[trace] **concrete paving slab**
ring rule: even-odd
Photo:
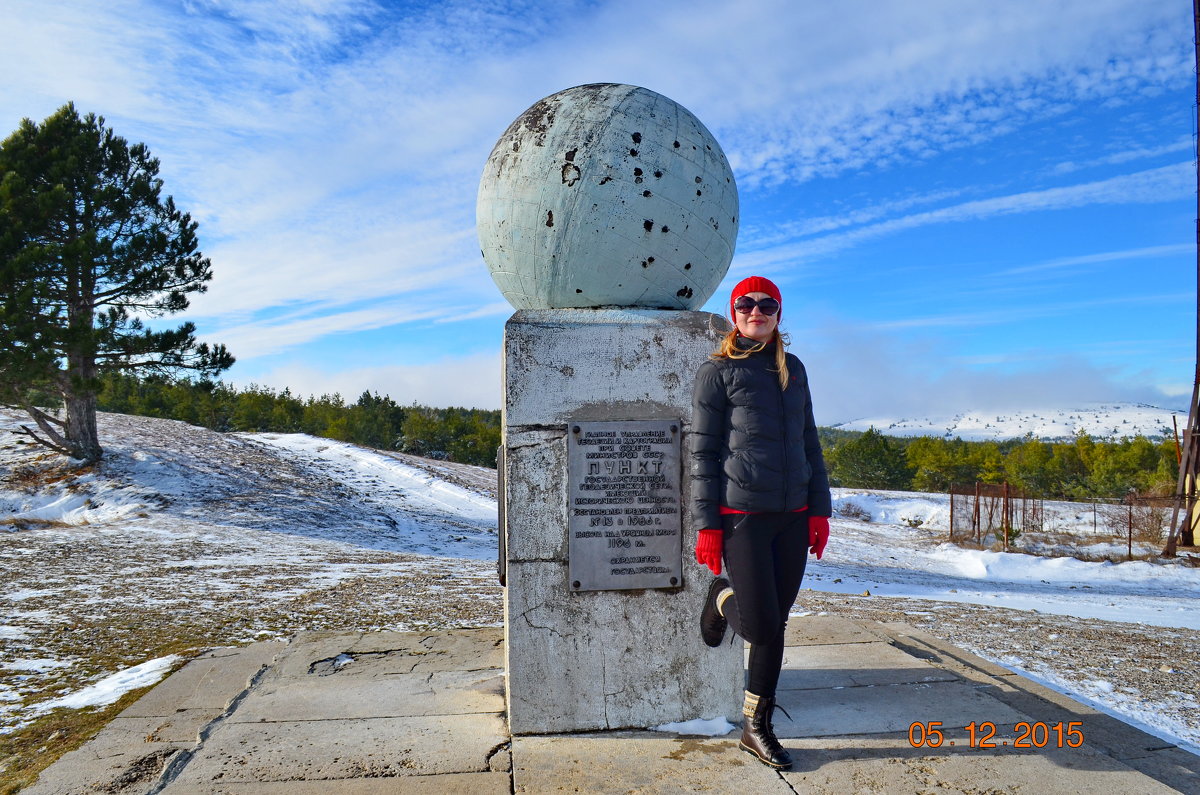
[[[360,676],[496,669],[503,670],[503,631],[497,627],[477,630],[456,630],[438,633],[301,633],[277,662],[271,675],[272,679],[288,679],[311,674]]]
[[[889,643],[876,641],[848,644],[786,647],[778,690],[797,689],[820,689],[869,685],[961,680],[958,675],[907,654]]]
[[[706,792],[791,793],[791,789],[776,773],[737,748],[737,739],[681,737],[649,732],[616,731],[567,735],[514,737],[512,748],[514,793],[576,792],[595,793],[676,793]]]
[[[956,672],[965,677],[981,681],[992,681],[987,677],[997,677],[1001,678],[1013,676],[1015,672],[902,623],[890,622],[875,624],[895,646],[910,655]]]
[[[224,710],[208,709],[190,709],[179,711],[172,715],[146,719],[117,717],[109,726],[121,726],[127,722],[135,724],[145,720],[147,729],[145,737],[148,742],[198,743],[203,730],[224,714]]]
[[[475,629],[451,630],[433,633],[372,633],[365,635],[346,651],[351,654],[374,653],[401,650],[411,651],[417,658],[417,668],[414,672],[438,670],[469,670],[487,668],[504,669],[503,627],[487,627]]]
[[[252,693],[229,720],[236,723],[251,723],[269,720],[277,722],[322,719],[372,718],[487,713],[502,713],[504,709],[504,679],[502,670],[487,669],[480,671],[440,671],[428,674],[407,674],[373,675],[361,670],[354,675],[339,673],[324,677],[310,676],[302,681],[291,679],[271,682]]]
[[[862,623],[834,616],[798,616],[789,618],[785,633],[785,646],[823,645],[887,641],[886,635],[869,628]]]
[[[1172,787],[1181,792],[1200,793],[1200,764],[1197,756],[1174,746],[1158,749],[1145,756],[1134,758],[1126,756],[1121,758],[1124,763],[1159,782]]]
[[[193,748],[199,740],[194,736],[184,741],[167,741],[153,738],[162,727],[163,719],[158,717],[118,718],[109,724],[92,740],[62,757],[43,773],[35,784],[22,791],[31,795],[60,795],[67,793],[106,792],[120,795],[145,792],[170,760],[182,750]]]
[[[781,775],[798,792],[827,794],[838,793],[1013,793],[1115,795],[1172,793],[1177,791],[1089,748],[1016,750],[1012,748],[974,749],[959,744],[952,748],[913,748],[905,738],[884,737],[827,738],[784,741],[796,761],[794,769]]]
[[[498,665],[478,654],[474,659],[464,659],[441,652],[419,649],[415,650],[394,650],[374,652],[341,652],[337,655],[318,659],[309,663],[309,672],[318,675],[360,676],[373,677],[393,675],[426,675],[433,672],[484,670],[503,670],[503,662]]]
[[[281,652],[277,644],[215,651],[182,668],[101,731],[97,737],[44,772],[31,795],[101,792],[128,795],[157,792],[160,780],[171,795],[313,793],[606,791],[611,792],[743,791],[748,792],[1089,792],[1200,792],[1200,758],[1015,673],[903,625],[860,624],[843,619],[806,617],[804,631],[789,629],[800,643],[787,648],[779,698],[792,717],[776,712],[776,729],[798,760],[795,771],[780,775],[737,749],[737,733],[717,738],[682,737],[643,730],[511,737],[502,712],[501,632],[498,628],[437,633],[305,633]],[[1081,722],[1084,747],[1015,749],[1016,726],[1020,722]],[[941,748],[911,746],[909,726],[940,721],[947,741]],[[965,725],[994,722],[996,749],[971,748]],[[172,703],[214,706],[175,709]],[[332,663],[345,652],[350,665]]]
[[[395,651],[427,651],[434,638],[441,633],[435,632],[409,632],[382,631],[362,634],[346,651],[356,653],[375,653]],[[496,629],[497,637],[502,640],[502,630]]]
[[[511,792],[509,773],[490,772],[486,773],[460,773],[430,776],[408,776],[389,778],[321,780],[323,781],[216,784],[199,789],[188,790],[186,795],[427,795],[506,795]],[[163,793],[184,795],[183,791],[169,786]]]
[[[285,650],[281,652],[269,674],[270,678],[286,678],[301,677],[307,675],[315,664],[323,660],[333,660],[357,643],[364,633],[333,632],[301,632],[290,642]]]
[[[180,751],[190,751],[199,745],[201,732],[224,714],[233,702],[244,693],[258,674],[273,663],[286,644],[279,642],[262,642],[239,648],[224,648],[212,650],[189,662],[124,711],[87,744],[64,756],[40,776],[35,786],[28,789],[30,793],[89,791],[120,793],[145,792]]]
[[[941,721],[944,726],[965,726],[973,722],[991,721],[998,726],[1011,726],[1026,718],[1023,714],[994,699],[968,683],[958,681],[837,688],[825,690],[791,690],[778,692],[779,703],[792,717],[775,712],[776,735],[783,737],[839,736],[895,732],[904,738],[913,722]]]
[[[189,662],[124,711],[119,717],[165,716],[174,714],[180,710],[223,710],[248,687],[252,679],[265,667],[271,665],[288,644],[281,642],[260,642],[245,647],[215,649]]]
[[[1156,780],[1168,784],[1182,792],[1200,792],[1200,757],[1179,749],[1168,742],[1023,677],[1012,675],[989,691],[994,698],[1030,715],[1030,721],[1039,721],[1048,725],[1077,721],[1088,747],[1122,762]]]
[[[509,743],[507,728],[501,716],[477,714],[426,717],[314,720],[295,722],[226,723],[218,728],[173,783],[174,791],[185,792],[215,784],[298,781],[428,775],[467,772],[491,772],[491,756]]]

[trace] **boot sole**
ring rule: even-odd
[[[793,762],[782,763],[776,763],[764,758],[748,746],[739,741],[739,748],[745,752],[753,756],[762,763],[774,769],[781,770],[791,770]]]
[[[701,634],[704,643],[711,648],[715,648],[720,646],[728,629],[728,625],[727,620],[721,617],[721,629],[719,634],[711,639],[705,632],[703,621],[701,623]],[[725,587],[728,587],[728,582],[721,579],[716,579],[711,585],[705,603],[706,606],[715,599],[716,594]],[[719,586],[718,583],[724,583]]]

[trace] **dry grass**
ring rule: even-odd
[[[860,521],[869,522],[872,520],[871,514],[856,503],[848,500],[843,500],[837,508],[837,513],[843,517]]]
[[[44,453],[32,457],[24,464],[14,468],[4,480],[5,485],[30,492],[67,481],[68,488],[74,487],[73,481],[82,475],[90,474],[95,471],[96,464],[73,466],[68,463],[58,454]]]
[[[23,518],[10,518],[0,519],[0,533],[6,530],[13,532],[26,530],[30,530],[36,528],[61,528],[70,527],[70,524],[58,520]]]
[[[149,690],[152,685],[125,693],[112,705],[79,709],[59,708],[37,717],[8,734],[0,734],[0,795],[10,795],[35,782],[42,771],[62,756],[79,747],[94,736],[108,723]],[[120,649],[116,647],[95,647],[96,651],[67,682],[58,683],[48,694],[63,694],[75,689],[76,680],[98,677],[124,666],[120,660]],[[152,643],[148,659],[178,654],[180,658],[173,670],[204,651],[186,639],[153,630],[137,636],[137,643]],[[103,633],[85,633],[96,637]]]

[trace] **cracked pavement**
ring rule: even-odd
[[[238,649],[217,649],[190,662],[126,710],[90,742],[52,765],[27,793],[193,794],[457,792],[488,793],[568,791],[641,792],[709,791],[798,792],[1037,792],[1146,793],[1200,790],[1200,758],[905,624],[809,616],[790,627],[779,700],[794,718],[776,715],[776,730],[797,761],[793,771],[779,772],[756,763],[738,749],[736,733],[704,738],[643,729],[542,735],[510,735],[505,718],[503,631],[496,627],[422,632],[306,632],[287,643],[269,640]],[[1018,747],[1022,721],[1077,725],[1085,739],[1078,748]],[[912,724],[943,725],[947,744],[913,746]],[[995,748],[968,740],[967,723],[988,720],[996,725]]]

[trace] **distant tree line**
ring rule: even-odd
[[[996,483],[1007,482],[1033,496],[1056,499],[1085,499],[1091,497],[1122,497],[1132,489],[1144,494],[1172,495],[1179,474],[1174,440],[1154,441],[1140,435],[1111,442],[1097,441],[1082,432],[1070,441],[1046,442],[1029,436],[1017,440],[976,442],[934,437],[899,438],[886,436],[873,428],[861,433],[825,430],[821,431],[832,483],[845,487],[946,492],[952,484]]]
[[[1030,437],[999,442],[975,442],[935,437],[889,437],[872,428],[863,433],[822,428],[820,433],[833,485],[845,487],[945,492],[953,485],[1007,482],[1033,496],[1058,499],[1125,496],[1132,488],[1143,494],[1173,494],[1179,469],[1174,442],[1137,436],[1112,442],[1098,441],[1082,433],[1070,441],[1048,442]],[[242,390],[221,382],[112,373],[103,375],[97,401],[99,410],[179,420],[219,431],[302,433],[381,449],[495,468],[500,435],[500,411],[399,405],[389,397],[365,391],[351,404],[338,394],[304,397],[254,384]]]
[[[105,411],[178,420],[219,431],[303,433],[381,449],[495,468],[500,435],[500,411],[462,408],[433,408],[419,405],[401,406],[388,397],[365,391],[351,404],[337,394],[300,398],[286,389],[279,391],[254,384],[242,390],[221,382],[156,377],[140,378],[115,372],[102,377],[97,398],[98,409]]]

